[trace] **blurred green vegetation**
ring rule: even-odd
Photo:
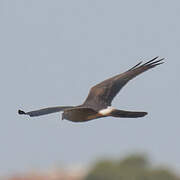
[[[167,168],[153,167],[146,156],[137,154],[135,155],[131,155],[121,160],[102,160],[96,163],[90,171],[85,179],[86,180],[180,180],[171,169]]]

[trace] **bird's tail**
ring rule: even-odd
[[[129,118],[134,118],[143,117],[148,114],[147,112],[143,112],[131,111],[127,111],[115,109],[115,110],[112,111],[111,114],[112,117],[116,117]]]
[[[66,109],[72,108],[74,106],[58,106],[56,107],[51,107],[37,110],[28,112],[25,112],[21,110],[18,110],[18,114],[23,115],[23,114],[25,115],[29,115],[31,117],[44,115],[58,112],[63,111]]]

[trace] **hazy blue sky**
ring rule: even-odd
[[[179,96],[180,88],[179,80],[180,76],[179,68],[180,64],[180,0],[171,1],[155,0],[146,1],[142,0],[131,1],[113,0],[7,0],[0,0],[0,81],[1,85],[0,104],[1,111],[0,140],[1,144],[0,151],[0,174],[21,172],[35,168],[43,169],[61,164],[87,164],[93,162],[96,158],[110,156],[119,158],[131,152],[144,152],[148,154],[158,163],[167,163],[173,167],[180,169],[180,120],[179,116],[180,108]],[[145,73],[129,83],[114,100],[113,106],[123,109],[148,111],[149,115],[140,119],[127,119],[109,118],[78,124],[62,120],[59,114],[55,114],[31,119],[24,116],[18,116],[17,111],[20,107],[24,110],[32,110],[47,106],[62,105],[73,105],[80,104],[85,98],[91,86],[111,76],[124,71],[142,60],[148,60],[158,55],[166,58],[166,63],[152,70]]]

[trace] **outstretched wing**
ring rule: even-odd
[[[87,107],[91,107],[95,109],[95,110],[99,110],[108,107],[106,106],[111,106],[111,103],[113,99],[121,89],[127,82],[135,77],[140,74],[158,65],[162,64],[164,59],[159,59],[158,61],[158,57],[155,57],[155,58],[143,64],[142,63],[142,62],[139,63],[127,71],[121,74],[117,75],[102,82],[92,87],[83,105]]]
[[[27,115],[29,115],[31,117],[44,115],[58,112],[63,111],[66,109],[73,108],[73,106],[56,106],[58,107],[53,107],[45,108],[33,111],[27,112],[21,111],[23,110],[18,110],[18,113],[22,115],[22,114]]]

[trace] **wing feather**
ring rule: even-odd
[[[154,67],[163,63],[164,58],[158,60],[157,61],[158,57],[156,57],[151,60],[143,64],[140,62],[136,65],[127,71],[121,74],[117,75],[102,82],[92,87],[83,105],[87,107],[90,107],[96,109],[94,110],[98,110],[108,107],[106,106],[111,106],[111,103],[113,99],[122,88],[127,82],[135,77],[140,74]]]
[[[22,115],[22,114],[27,115],[29,115],[31,117],[44,115],[58,112],[63,111],[66,109],[73,108],[73,106],[56,106],[58,107],[53,107],[45,108],[33,111],[27,112],[21,111],[23,110],[18,110],[18,113]]]

